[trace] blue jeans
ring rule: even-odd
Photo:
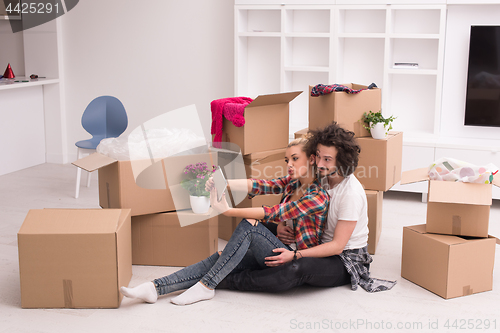
[[[239,224],[221,254],[215,253],[209,257],[197,263],[182,269],[170,275],[154,280],[158,295],[162,295],[176,291],[189,288],[200,281],[211,289],[215,289],[220,282],[229,274],[233,272],[240,272],[248,269],[252,270],[268,268],[265,264],[265,257],[276,255],[272,250],[278,248],[282,248],[291,249],[285,245],[268,229],[260,223],[254,226],[244,218]]]

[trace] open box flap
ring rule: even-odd
[[[426,232],[426,226],[425,224],[421,224],[419,225],[407,226],[407,228],[411,230],[421,234],[425,234]]]
[[[266,95],[261,95],[255,98],[251,103],[246,106],[246,108],[256,107],[268,105],[285,104],[290,102],[296,97],[302,93],[302,91],[298,91],[294,92],[282,93]]]
[[[94,153],[90,155],[76,161],[72,163],[72,164],[85,170],[91,172],[113,163],[117,162],[117,160],[113,158],[97,153]]]
[[[431,179],[428,202],[451,203],[481,205],[492,205],[491,185],[487,184],[468,183],[447,181],[432,181]]]
[[[416,225],[410,226],[405,227],[415,232],[421,234],[425,234],[427,238],[428,237],[442,243],[449,245],[459,244],[467,242],[467,240],[461,237],[457,236],[449,235],[435,234],[427,233],[426,231],[426,227],[425,223],[420,225]]]
[[[401,182],[400,180],[401,185],[418,182],[425,181],[429,180],[428,172],[428,168],[426,167],[407,171],[402,172]]]
[[[469,241],[468,240],[459,236],[451,235],[438,234],[434,234],[428,233],[429,234],[425,234],[430,238],[433,239],[441,243],[448,245],[453,245],[466,243]]]

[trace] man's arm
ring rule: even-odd
[[[298,250],[296,254],[297,258],[306,257],[314,257],[318,258],[323,257],[327,257],[340,254],[343,251],[355,228],[357,221],[349,221],[339,220],[336,226],[333,239],[330,242],[321,244],[314,247],[302,250]],[[272,251],[280,254],[276,256],[266,257],[266,266],[273,267],[281,265],[292,260],[295,254],[295,252],[284,249],[276,249]]]

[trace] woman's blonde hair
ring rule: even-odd
[[[297,138],[295,139],[290,142],[289,143],[287,147],[288,148],[301,145],[301,150],[307,153],[307,144],[312,136],[310,132],[307,132],[306,134],[299,138]]]

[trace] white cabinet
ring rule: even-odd
[[[8,83],[4,81],[0,83],[0,99],[3,103],[0,107],[0,117],[3,126],[0,126],[0,139],[10,144],[1,150],[3,158],[0,162],[0,174],[3,174],[46,162],[57,163],[66,163],[64,138],[65,132],[62,78],[61,45],[62,41],[60,21],[56,19],[39,26],[13,34],[8,21],[0,21],[0,45],[9,47],[0,48],[0,62],[2,73],[7,63],[11,63],[16,79],[31,82]],[[30,74],[36,74],[46,79],[29,80]]]
[[[391,5],[344,5],[338,4],[326,5],[296,5],[292,4],[274,5],[257,5],[235,4],[235,95],[253,97],[262,94],[301,90],[305,92],[290,104],[290,133],[308,127],[308,86],[318,84],[347,83],[351,82],[368,85],[374,81],[382,90],[382,109],[384,114],[398,116],[393,128],[405,132],[406,138],[429,139],[437,136],[439,131],[446,11],[446,5],[417,5],[395,4]],[[415,62],[419,64],[419,69],[392,68],[395,62]]]

